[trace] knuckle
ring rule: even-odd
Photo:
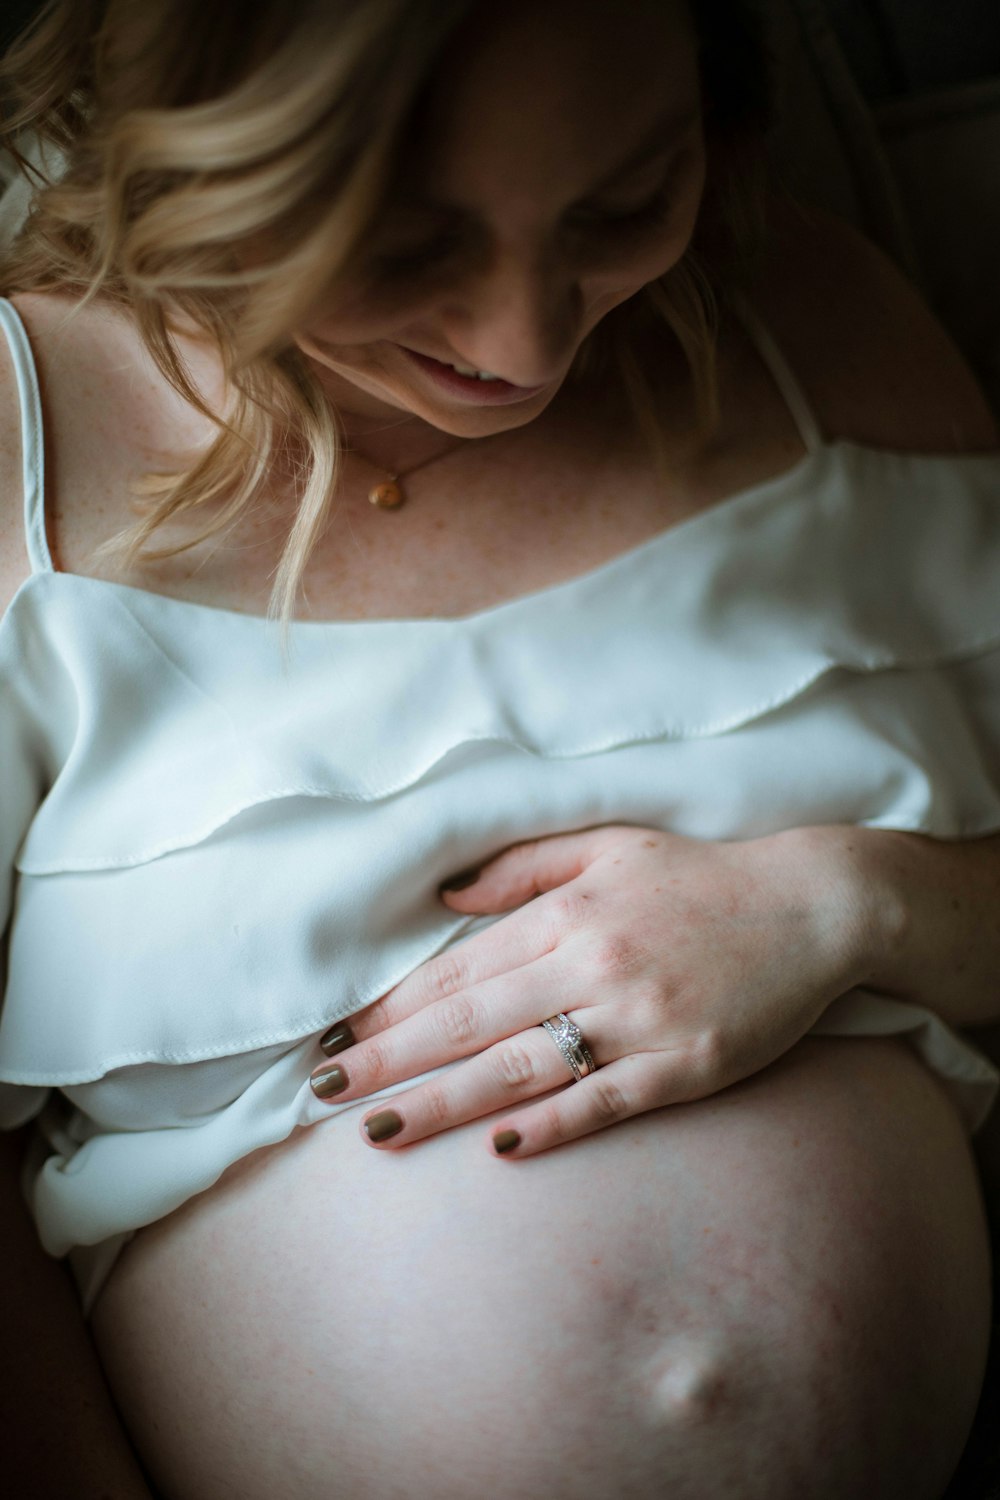
[[[539,1139],[547,1142],[558,1143],[570,1137],[570,1132],[558,1106],[555,1102],[538,1105],[538,1129],[536,1133]]]
[[[630,1112],[629,1102],[621,1089],[615,1082],[602,1078],[598,1075],[591,1090],[593,1111],[596,1118],[603,1124],[610,1124],[627,1117]]]
[[[450,1099],[443,1089],[437,1086],[429,1086],[421,1093],[420,1102],[420,1112],[427,1124],[434,1127],[442,1127],[450,1122],[452,1112]]]
[[[377,1031],[387,1028],[395,1019],[388,997],[383,996],[367,1006],[361,1014],[365,1025]]]
[[[475,1040],[477,1029],[477,1013],[476,1008],[471,1001],[463,997],[454,997],[441,1011],[437,1022],[448,1045],[466,1047]]]
[[[522,1045],[509,1043],[496,1049],[493,1060],[493,1064],[498,1081],[505,1087],[515,1091],[537,1081],[538,1069],[536,1061],[528,1050]]]
[[[431,995],[436,998],[448,998],[462,988],[466,982],[466,962],[456,954],[446,953],[438,957],[428,975],[428,985]]]
[[[366,1083],[369,1087],[377,1086],[391,1077],[392,1061],[390,1049],[381,1038],[373,1038],[363,1044],[363,1052],[361,1058]]]
[[[549,918],[562,930],[577,931],[593,918],[588,903],[582,899],[579,893],[563,888],[549,894]]]

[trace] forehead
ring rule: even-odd
[[[594,181],[628,155],[661,116],[676,116],[679,128],[699,100],[697,47],[687,5],[681,0],[510,0],[504,5],[481,4],[453,38],[431,76],[416,121],[411,158],[422,186],[432,188],[435,196],[461,198],[489,186],[531,194],[534,187],[549,191],[567,187],[582,173]]]

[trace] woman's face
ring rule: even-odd
[[[324,385],[341,412],[367,417],[397,417],[402,410],[456,436],[476,437],[521,426],[536,417],[556,395],[586,335],[607,313],[680,260],[692,235],[704,181],[704,154],[695,39],[683,0],[546,0],[517,0],[500,8],[483,7],[452,42],[432,80],[411,158],[373,236],[365,273],[307,333],[322,358]],[[478,380],[441,367],[456,364],[501,377],[502,383]]]

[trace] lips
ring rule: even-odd
[[[442,360],[437,357],[424,354],[420,351],[409,349],[408,352],[421,354],[424,359],[431,359],[435,363],[451,369],[464,377],[491,380],[503,380],[503,378],[495,375],[491,372],[483,371],[464,362],[458,361]],[[504,381],[505,385],[512,383]]]
[[[477,375],[468,376],[455,369],[453,365],[399,344],[399,350],[442,390],[466,403],[476,404],[503,405],[530,399],[546,387],[524,388],[499,378],[482,381]]]
[[[512,384],[489,372],[483,372],[463,362],[448,361],[405,346],[399,346],[412,354],[416,354],[425,359],[431,360],[435,363],[452,370],[466,378],[481,378],[485,375],[490,380],[497,380],[506,385]]]

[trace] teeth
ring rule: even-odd
[[[478,370],[473,367],[464,365],[454,364],[451,366],[456,372],[468,377],[474,377],[484,381],[488,381],[499,380],[501,377],[496,376],[488,372]]]

